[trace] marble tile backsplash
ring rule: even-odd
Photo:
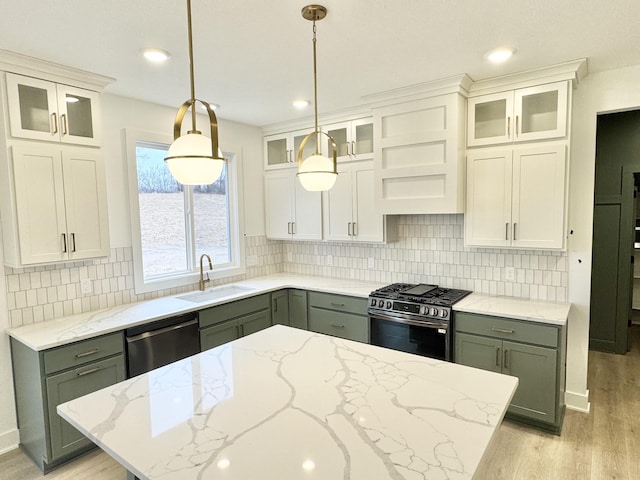
[[[197,289],[197,283],[181,287],[156,291],[139,295],[135,294],[134,285],[132,251],[131,247],[112,248],[109,258],[95,259],[77,262],[15,269],[5,266],[7,290],[7,299],[10,326],[14,327],[139,301],[147,300]],[[213,285],[243,280],[248,278],[276,273],[282,270],[282,242],[268,240],[263,236],[245,238],[245,249],[247,257],[256,257],[257,265],[247,266],[244,275],[213,281]],[[88,279],[91,284],[91,294],[82,294],[82,281]]]
[[[245,237],[245,248],[247,259],[251,258],[257,263],[247,267],[244,275],[217,281],[213,285],[281,272],[306,274],[382,282],[434,283],[441,286],[468,289],[477,292],[545,300],[566,301],[568,280],[566,252],[533,251],[466,248],[463,239],[463,215],[410,215],[397,217],[397,241],[386,244],[359,244],[344,242],[300,242],[267,240],[265,236]],[[10,326],[15,327],[128,303],[146,300],[196,289],[197,284],[136,295],[134,289],[132,251],[130,247],[112,248],[110,257],[79,262],[17,269],[5,267]],[[91,294],[82,294],[82,281],[88,279],[91,283]],[[507,267],[513,267],[514,281],[506,280]]]
[[[464,246],[464,216],[460,215],[410,215],[397,217],[398,241],[380,245],[343,242],[314,243],[308,242],[285,242],[283,256],[285,272],[367,280],[385,283],[401,282],[437,284],[441,286],[466,289],[482,293],[555,301],[567,301],[568,278],[566,252],[483,248],[469,248]],[[514,281],[506,280],[507,267],[513,267]]]

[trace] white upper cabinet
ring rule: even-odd
[[[491,247],[512,247],[534,249],[560,249],[564,247],[566,160],[566,145],[557,143],[532,146],[519,146],[512,148],[478,149],[469,152],[467,158],[467,203],[465,217],[465,242],[466,246]]]
[[[99,92],[73,87],[39,79],[7,73],[6,78],[11,137],[92,146],[100,146],[101,138]]]
[[[468,110],[467,143],[469,147],[516,142],[525,142],[565,137],[567,133],[568,99],[568,80],[547,84],[468,98]]]
[[[63,147],[44,144],[23,144],[11,147],[13,179],[12,185],[15,192],[15,218],[10,210],[3,210],[6,247],[13,246],[18,248],[5,248],[5,261],[13,266],[20,266],[103,256],[109,255],[109,240],[105,178],[100,150]]]
[[[373,118],[370,117],[361,119],[328,125],[322,127],[322,131],[331,136],[336,144],[338,161],[340,162],[358,160],[367,160],[373,158]],[[326,136],[322,135],[323,140],[326,144],[323,148],[323,154],[331,156],[331,148],[330,141]]]
[[[298,157],[298,151],[304,139],[308,134],[313,132],[312,126],[311,128],[267,136],[264,137],[264,146],[265,170],[297,167]],[[303,154],[303,160],[315,153],[316,137],[311,135],[305,144]]]
[[[296,170],[290,169],[265,173],[265,191],[266,237],[272,239],[307,240],[322,240],[322,197],[320,192],[309,192],[302,187],[296,176]]]
[[[374,178],[372,161],[366,161],[339,165],[337,181],[333,188],[324,193],[323,218],[324,240],[379,243],[385,241],[385,217],[374,208]]]

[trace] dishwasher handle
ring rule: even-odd
[[[158,329],[141,333],[133,336],[127,336],[126,340],[130,343],[133,342],[138,341],[142,339],[149,338],[169,332],[192,326],[198,323],[198,319],[197,318],[190,321],[173,325]]]

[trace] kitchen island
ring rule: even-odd
[[[360,480],[432,478],[471,479],[505,414],[518,383],[517,378],[278,325],[57,406],[59,414],[124,466],[131,474],[140,479],[186,480],[202,478],[294,480],[299,478]]]

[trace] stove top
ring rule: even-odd
[[[395,283],[371,292],[370,298],[397,300],[421,304],[430,305],[451,306],[455,303],[471,293],[471,291],[438,287],[437,285],[421,284]]]

